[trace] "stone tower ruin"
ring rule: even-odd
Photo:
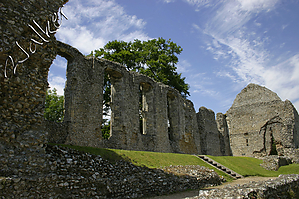
[[[277,150],[277,155],[287,155],[291,156],[295,153],[294,150],[299,147],[299,118],[296,110],[290,101],[282,101],[277,94],[264,87],[254,84],[250,84],[239,93],[233,103],[232,107],[228,110],[226,114],[227,128],[229,132],[230,144],[233,156],[264,156],[271,155],[276,152],[272,151],[275,149]]]

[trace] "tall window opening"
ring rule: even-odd
[[[111,129],[110,131],[111,125],[111,81],[108,73],[106,71],[104,75],[103,95],[103,115],[101,129],[102,133],[102,137],[105,139],[109,139],[111,135]]]
[[[144,135],[147,134],[151,134],[152,132],[151,126],[152,121],[151,117],[153,113],[152,105],[153,101],[153,96],[152,87],[149,83],[141,82],[139,88],[139,119],[140,133]]]
[[[67,60],[61,56],[57,55],[52,64],[49,71],[48,76],[48,83],[49,83],[46,96],[45,105],[44,116],[46,120],[48,120],[56,122],[63,122],[64,118],[64,92],[66,80],[66,76]]]
[[[167,121],[168,133],[169,139],[170,141],[174,141],[173,123],[172,116],[173,112],[172,114],[172,102],[175,98],[176,97],[172,94],[174,93],[169,92],[167,95]]]
[[[142,90],[142,84],[140,84],[139,89],[139,126],[140,132],[141,134],[145,134],[146,133],[144,128],[144,124],[143,119],[144,121],[143,102],[143,98],[144,98]]]

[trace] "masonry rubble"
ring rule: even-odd
[[[273,180],[269,180],[265,181],[257,182],[252,181],[252,182],[242,185],[233,185],[235,186],[227,185],[222,189],[200,190],[198,196],[189,198],[187,199],[206,199],[211,198],[215,199],[215,198],[219,199],[226,198],[280,198],[299,198],[299,175],[291,174],[293,175],[281,175],[277,178]]]

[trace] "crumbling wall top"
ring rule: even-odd
[[[256,84],[251,83],[240,92],[236,97],[231,108],[234,108],[246,105],[249,105],[257,103],[266,102],[277,101],[275,100],[281,101],[281,100],[278,95],[265,87],[260,86]]]

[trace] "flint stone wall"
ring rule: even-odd
[[[232,151],[232,155],[237,156],[266,156],[274,153],[274,149],[272,146],[273,141],[278,155],[294,156],[294,149],[298,148],[299,143],[298,136],[299,131],[298,114],[296,110],[290,101],[282,101],[275,93],[264,87],[254,84],[250,84],[238,94],[231,108],[226,113],[226,117],[230,141],[230,146]]]
[[[258,182],[252,182],[242,185],[236,185],[232,186],[228,185],[222,189],[213,189],[208,191],[202,190],[199,192],[199,196],[192,197],[192,199],[220,198],[260,198],[264,199],[269,198],[299,198],[299,175],[291,174],[293,175],[281,175],[277,178],[273,180],[270,180]]]
[[[96,199],[101,198],[137,198],[167,194],[192,189],[198,189],[207,186],[219,185],[222,181],[218,174],[211,170],[197,166],[181,166],[173,171],[173,167],[161,169],[150,169],[146,167],[139,167],[125,161],[117,161],[114,165],[98,156],[93,155],[67,148],[56,146],[47,146],[46,150],[48,162],[50,170],[42,175],[25,177],[26,176],[15,175],[0,177],[0,197],[9,198],[92,198]],[[184,172],[180,176],[174,175],[179,173],[183,170]]]
[[[35,176],[47,171],[47,161],[44,147],[47,142],[47,130],[45,132],[42,124],[43,120],[44,102],[48,84],[47,80],[49,67],[56,56],[55,40],[54,33],[49,33],[49,37],[42,33],[35,24],[34,21],[44,30],[49,26],[51,31],[55,31],[59,25],[57,21],[52,20],[54,13],[58,13],[60,7],[62,7],[66,0],[46,1],[42,0],[28,1],[4,0],[0,2],[0,94],[0,121],[1,125],[0,130],[0,176],[20,175],[27,176]],[[43,37],[49,42],[43,42],[30,26],[31,26]],[[42,43],[35,45],[31,39]]]

